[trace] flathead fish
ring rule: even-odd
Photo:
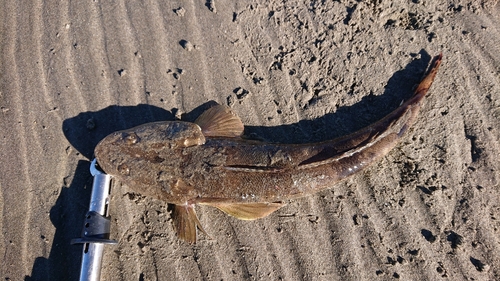
[[[165,121],[149,123],[134,128],[113,133],[103,139],[96,147],[95,154],[99,165],[104,171],[141,194],[153,197],[175,205],[172,216],[178,237],[190,243],[196,243],[197,228],[206,234],[197,217],[194,206],[198,204],[213,206],[234,217],[245,220],[252,220],[265,217],[282,207],[287,200],[312,194],[331,187],[337,182],[365,168],[388,153],[414,122],[421,106],[421,102],[434,80],[443,56],[438,54],[434,59],[428,72],[416,89],[413,96],[380,121],[346,136],[323,142],[304,144],[287,144],[267,143],[240,138],[244,129],[242,122],[230,108],[220,105],[213,107],[202,113],[194,123],[181,121]]]

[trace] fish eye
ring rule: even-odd
[[[122,140],[124,140],[126,144],[130,145],[138,143],[140,140],[139,136],[134,132],[130,133],[124,133],[122,136]]]
[[[117,170],[118,170],[120,174],[125,175],[125,176],[130,174],[130,167],[129,169],[128,165],[124,164],[120,164],[117,168]]]

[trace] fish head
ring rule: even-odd
[[[180,149],[193,146],[201,145],[205,143],[205,138],[199,126],[193,123],[180,121],[160,121],[141,125],[133,128],[112,133],[99,142],[94,152],[100,167],[107,173],[111,175],[118,175],[127,176],[129,173],[129,167],[137,165],[139,163],[158,163],[176,154],[168,154]]]

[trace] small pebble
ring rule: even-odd
[[[194,45],[190,42],[186,40],[181,40],[179,43],[185,50],[190,51],[194,49]]]

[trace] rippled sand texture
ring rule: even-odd
[[[69,245],[71,239],[79,236],[88,206],[92,179],[87,169],[96,143],[109,133],[146,122],[182,118],[192,122],[211,100],[230,105],[248,126],[246,134],[269,141],[292,142],[318,141],[346,134],[378,120],[408,98],[432,57],[442,52],[445,60],[417,121],[403,142],[378,164],[318,195],[293,201],[269,217],[253,222],[239,221],[207,206],[197,209],[202,223],[211,237],[203,235],[194,247],[176,239],[167,205],[135,193],[125,184],[114,182],[111,204],[112,238],[119,240],[118,246],[106,246],[101,280],[500,280],[500,159],[500,5],[495,1],[268,1],[212,1],[5,1],[0,9],[0,143],[0,277],[4,280],[77,280],[82,247]]]

